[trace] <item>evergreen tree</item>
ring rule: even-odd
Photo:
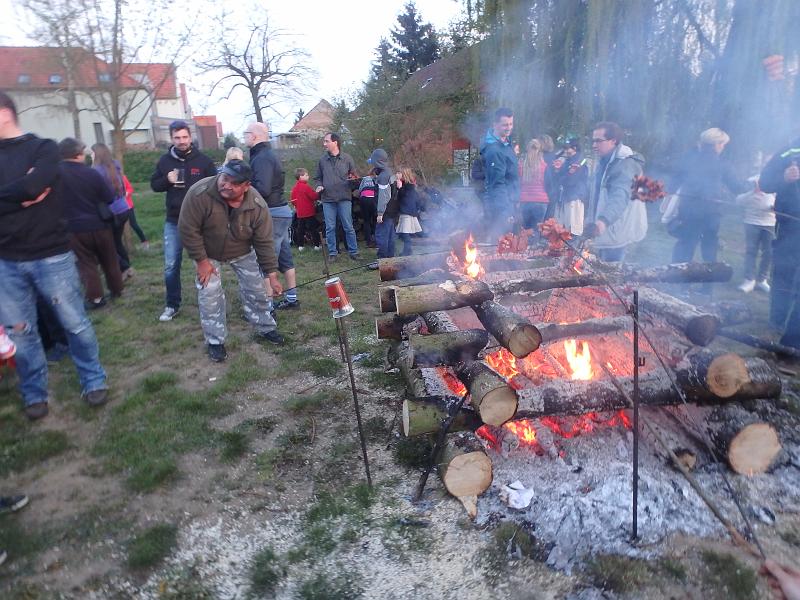
[[[405,13],[398,15],[398,26],[392,29],[390,33],[392,42],[390,56],[391,64],[399,71],[407,76],[419,69],[432,63],[440,57],[440,50],[438,36],[431,23],[422,23],[420,16],[413,2],[405,4]],[[381,52],[381,45],[377,51]]]
[[[295,119],[293,125],[295,125],[305,116],[305,112],[301,107],[296,114]]]

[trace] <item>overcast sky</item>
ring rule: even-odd
[[[323,97],[332,102],[336,97],[348,98],[368,75],[369,67],[381,37],[388,37],[390,29],[397,24],[397,15],[403,12],[406,0],[341,0],[334,2],[327,0],[258,0],[268,14],[271,27],[279,28],[293,34],[293,44],[307,50],[311,57],[310,65],[319,74],[309,95],[292,106],[281,107],[283,118],[270,113],[265,117],[270,123],[274,132],[279,133],[291,127],[294,115],[300,107],[307,112]],[[223,124],[224,132],[235,132],[240,138],[247,121],[247,97],[235,97],[228,101],[216,101],[208,96],[209,83],[191,69],[191,63],[187,62],[179,71],[179,79],[190,86],[189,99],[195,114],[215,114]],[[462,3],[455,0],[417,0],[416,5],[423,21],[432,23],[437,30],[444,30],[450,21],[458,15]],[[9,27],[7,22],[0,32],[0,43],[7,45],[24,45],[33,44],[26,36],[24,31]],[[0,0],[0,14],[10,15],[15,7],[15,0]]]

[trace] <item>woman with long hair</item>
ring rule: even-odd
[[[131,278],[133,274],[128,253],[123,240],[123,233],[130,214],[130,208],[127,202],[124,181],[124,176],[120,163],[114,160],[109,147],[102,143],[96,143],[91,148],[92,166],[101,174],[114,192],[115,200],[109,207],[114,215],[112,229],[121,272],[124,280]]]
[[[413,170],[407,167],[400,167],[396,175],[398,193],[399,215],[396,231],[403,244],[402,256],[412,255],[412,235],[421,232],[422,228],[419,221],[419,199],[416,187],[416,176]]]
[[[545,184],[546,163],[544,159],[544,152],[541,141],[535,138],[528,142],[521,166],[520,209],[523,222],[525,228],[535,230],[538,224],[544,220],[549,200]]]

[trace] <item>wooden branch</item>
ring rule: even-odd
[[[451,274],[442,269],[432,269],[411,278],[394,280],[389,284],[383,285],[378,287],[379,299],[379,307],[382,312],[394,312],[396,309],[394,298],[394,289],[401,287],[405,287],[443,282],[453,278]]]
[[[472,307],[478,318],[486,329],[496,338],[501,345],[507,349],[517,358],[523,358],[538,348],[542,341],[542,336],[537,328],[525,318],[515,313],[511,310],[493,301],[487,301]]]
[[[651,288],[644,287],[639,289],[639,302],[643,310],[654,316],[664,318],[668,323],[684,333],[692,343],[703,346],[708,345],[715,337],[720,325],[719,318],[715,315],[702,312],[695,307],[672,296]]]
[[[394,291],[396,311],[397,315],[406,315],[439,310],[445,310],[479,304],[484,301],[493,299],[494,295],[486,284],[480,281],[453,281],[449,280],[441,283],[397,288]]]
[[[772,352],[780,356],[789,357],[795,359],[800,359],[800,350],[774,342],[766,340],[747,334],[727,329],[719,331],[720,335],[755,348]]]
[[[545,344],[559,339],[574,338],[582,336],[589,336],[624,329],[628,329],[632,327],[632,318],[627,315],[619,315],[619,316],[590,319],[578,322],[562,324],[552,323],[537,323],[536,326],[542,337],[542,343]]]
[[[429,396],[404,400],[402,408],[402,426],[404,435],[408,437],[434,433],[438,430],[442,422],[448,415],[453,402],[459,399],[455,396]],[[450,431],[473,431],[480,427],[483,423],[480,418],[472,408],[462,407],[450,427]]]
[[[484,423],[498,426],[512,418],[517,410],[517,396],[514,390],[506,383],[505,379],[482,362],[474,361],[460,364],[456,368],[456,373],[469,391],[471,405]]]
[[[432,269],[439,269],[448,270],[447,259],[451,254],[448,252],[441,252],[437,253],[425,254],[387,258],[382,258],[378,260],[380,281],[391,281],[399,279],[414,277]]]
[[[411,354],[412,368],[454,365],[464,361],[475,360],[478,354],[488,343],[488,332],[482,329],[471,329],[459,331],[426,335],[413,335],[409,337],[409,343]]]

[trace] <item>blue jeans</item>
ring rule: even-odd
[[[390,258],[395,256],[395,220],[384,216],[382,222],[376,225],[375,235],[377,247],[377,258]]]
[[[166,291],[166,306],[178,309],[181,305],[181,267],[183,255],[183,248],[177,224],[165,221],[163,242],[164,250],[164,265],[165,263],[164,275]]]
[[[334,202],[323,202],[323,208],[325,227],[326,241],[329,255],[334,256],[338,254],[336,239],[336,230],[337,214],[345,233],[346,241],[349,254],[353,255],[358,252],[356,236],[352,221],[352,208],[350,200],[343,200]]]
[[[273,238],[275,246],[275,250],[278,260],[278,269],[281,273],[285,273],[289,270],[295,268],[292,254],[290,246],[290,230],[292,223],[292,217],[272,217],[273,225]]]
[[[72,359],[77,369],[83,394],[106,387],[106,374],[99,361],[99,349],[94,330],[84,308],[82,291],[73,253],[69,252],[46,258],[29,261],[16,261],[0,260],[0,321],[17,347],[15,358],[19,380],[19,388],[25,406],[47,401],[47,362],[38,329],[36,308],[37,294],[47,301],[66,334]]]

